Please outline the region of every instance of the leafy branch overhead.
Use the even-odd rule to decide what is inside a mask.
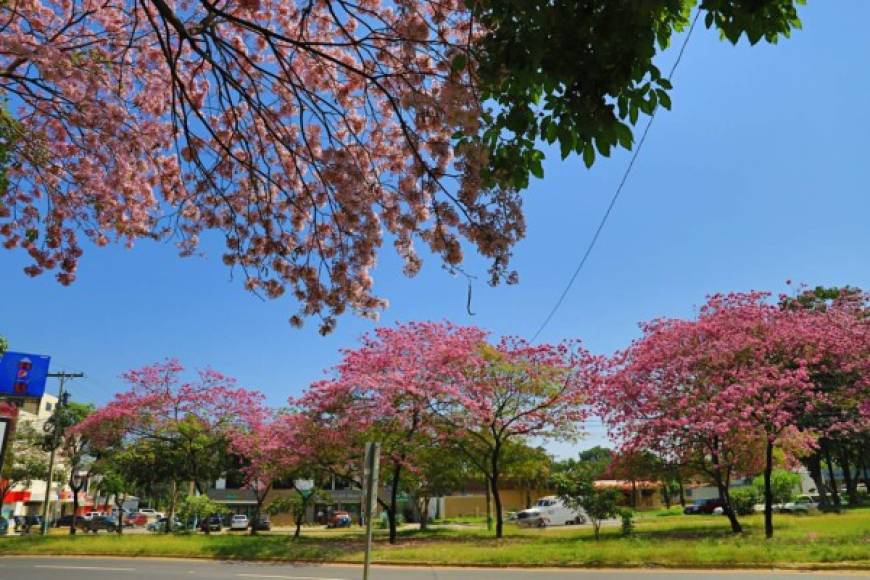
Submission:
[[[62,284],[73,283],[86,239],[96,246],[147,239],[174,239],[182,256],[197,254],[201,236],[215,231],[224,242],[223,263],[244,275],[246,289],[272,299],[289,292],[300,307],[290,320],[295,326],[315,317],[326,334],[346,310],[375,317],[388,303],[375,293],[372,272],[385,242],[393,245],[408,276],[420,271],[423,251],[436,255],[449,269],[460,266],[466,245],[490,261],[489,282],[516,281],[510,262],[513,247],[526,233],[520,192],[531,176],[543,176],[543,143],[559,144],[563,157],[576,151],[588,165],[617,147],[631,148],[633,124],[660,105],[670,107],[670,85],[652,61],[687,22],[694,2],[689,0],[554,2],[539,0],[408,0],[404,2],[284,0],[117,0],[95,1],[33,0],[0,4],[0,99],[0,234],[4,247],[29,254],[28,276],[53,271]],[[707,23],[731,40],[774,41],[797,27],[796,0],[702,0]]]
[[[470,3],[487,32],[473,50],[476,57],[483,101],[495,105],[483,111],[482,132],[461,138],[466,141],[481,141],[490,156],[485,175],[489,184],[506,182],[519,189],[527,187],[529,174],[543,178],[543,143],[558,144],[563,159],[576,152],[589,167],[599,155],[607,157],[616,146],[631,149],[634,140],[632,130],[642,113],[650,116],[658,105],[670,110],[672,85],[653,62],[659,51],[668,47],[674,33],[687,29],[696,0],[635,1],[631,0],[598,0],[583,2],[553,2],[546,0],[480,0]],[[714,27],[734,45],[745,35],[752,45],[763,39],[773,43],[801,25],[796,9],[804,0],[703,0],[698,7],[708,28]]]

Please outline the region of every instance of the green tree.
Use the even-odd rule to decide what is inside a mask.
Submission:
[[[479,475],[474,468],[461,453],[447,445],[431,445],[421,446],[415,456],[416,469],[405,477],[409,493],[414,500],[414,508],[419,519],[420,529],[425,530],[428,526],[428,516],[431,499],[440,496],[448,495],[461,489],[471,480]]]
[[[119,524],[116,529],[119,535],[123,534],[124,511],[123,506],[135,484],[121,471],[122,466],[105,458],[94,461],[91,467],[91,479],[93,488],[98,497],[102,496],[106,504],[111,499],[118,511]]]
[[[574,471],[557,474],[554,479],[559,496],[567,506],[576,510],[582,510],[591,522],[596,540],[600,539],[600,528],[603,520],[615,517],[618,511],[617,505],[618,493],[614,488],[599,488],[595,486],[594,472],[580,469]]]
[[[42,448],[44,436],[28,422],[19,422],[11,435],[12,439],[0,470],[0,502],[16,486],[28,487],[33,480],[44,478],[48,467],[46,454]]]
[[[553,483],[559,496],[566,505],[576,510],[582,510],[592,525],[596,541],[600,538],[600,527],[603,520],[615,517],[618,512],[617,503],[619,492],[612,488],[600,488],[595,486],[595,480],[601,478],[610,465],[612,452],[604,448],[597,447],[580,453],[578,460],[571,463],[566,462],[553,477]]]
[[[738,515],[751,515],[754,511],[754,506],[762,500],[762,494],[757,487],[753,486],[746,486],[733,489],[730,494],[731,501],[731,505]],[[763,490],[763,479],[760,486]]]
[[[672,84],[654,64],[660,50],[667,49],[675,32],[685,31],[690,24],[692,9],[697,5],[707,28],[716,28],[723,37],[736,44],[744,35],[752,45],[763,39],[772,44],[801,26],[796,9],[805,0],[661,0],[650,2],[627,0],[594,0],[582,2],[553,2],[549,0],[474,0],[469,3],[487,32],[473,51],[483,99],[497,104],[483,114],[482,130],[476,135],[462,135],[458,142],[481,141],[489,153],[489,167],[484,173],[485,185],[501,184],[524,190],[531,176],[543,177],[541,143],[559,144],[562,158],[576,152],[589,167],[599,154],[606,157],[616,147],[631,149],[634,144],[633,128],[642,114],[651,116],[658,105],[670,109]],[[454,59],[454,66],[464,68],[466,59],[463,55]]]
[[[772,502],[778,504],[789,502],[794,498],[796,489],[800,488],[800,475],[786,470],[776,469],[771,474],[771,482]],[[759,493],[763,493],[764,487],[764,480],[763,476],[758,476],[753,479],[753,485]]]
[[[79,492],[86,486],[91,475],[91,467],[93,463],[93,451],[88,436],[75,429],[76,425],[80,423],[94,410],[94,405],[64,401],[56,407],[53,417],[53,428],[57,430],[59,446],[67,468],[66,477],[67,484],[72,492],[73,504],[73,514],[77,514],[79,505]],[[70,524],[69,533],[73,536],[76,532],[75,519]]]
[[[228,513],[228,508],[224,505],[211,500],[207,495],[188,495],[180,504],[178,510],[179,517],[186,527],[188,523],[192,520],[195,528],[199,521],[212,515],[222,515]],[[209,534],[209,529],[206,525],[205,531]],[[167,526],[167,531],[171,527]]]
[[[293,493],[285,496],[278,497],[269,504],[265,510],[271,517],[283,513],[288,513],[292,515],[295,525],[294,538],[299,538],[301,534],[301,528],[306,523],[308,507],[319,501],[326,501],[327,497],[322,490],[316,487],[308,489],[301,489],[294,484]]]
[[[609,467],[614,457],[614,452],[610,449],[600,446],[596,446],[579,452],[577,459],[570,458],[561,460],[553,464],[552,469],[554,475],[561,473],[570,473],[578,470],[599,475],[605,473]]]
[[[549,482],[552,474],[553,459],[543,447],[533,447],[522,441],[510,442],[506,446],[503,464],[503,471],[505,480],[512,482],[516,487],[524,492],[526,508],[531,507],[531,492],[545,488]]]

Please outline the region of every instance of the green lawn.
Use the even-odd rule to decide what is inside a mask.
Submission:
[[[635,535],[621,538],[618,528],[605,528],[601,541],[595,542],[588,526],[525,531],[508,525],[505,539],[497,540],[481,528],[403,531],[399,546],[387,545],[382,531],[377,537],[374,561],[382,563],[503,566],[584,566],[755,567],[870,568],[870,507],[839,514],[776,517],[776,538],[767,542],[763,536],[761,515],[743,518],[747,532],[739,536],[732,536],[723,516],[683,516],[663,517],[659,514],[645,514],[638,518]],[[266,559],[359,562],[362,558],[362,535],[356,530],[328,536],[308,536],[296,541],[284,534],[270,534],[255,538],[239,535],[163,535],[91,536],[7,537],[0,540],[0,555],[37,554],[194,557],[238,559]]]

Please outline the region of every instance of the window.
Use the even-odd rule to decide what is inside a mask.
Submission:
[[[49,402],[48,401],[45,405],[45,409],[47,412],[51,412],[53,407],[53,404]]]

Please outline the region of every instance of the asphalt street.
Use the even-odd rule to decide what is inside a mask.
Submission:
[[[361,568],[348,566],[275,564],[163,559],[84,558],[60,557],[5,557],[0,560],[0,580],[143,580],[150,579],[173,580],[190,579],[239,580],[356,580],[362,577]],[[370,576],[371,580],[479,580],[495,578],[502,580],[522,579],[633,580],[677,579],[730,580],[841,580],[848,578],[870,578],[870,574],[855,572],[820,572],[816,573],[796,572],[665,570],[523,570],[393,567],[374,567]]]

